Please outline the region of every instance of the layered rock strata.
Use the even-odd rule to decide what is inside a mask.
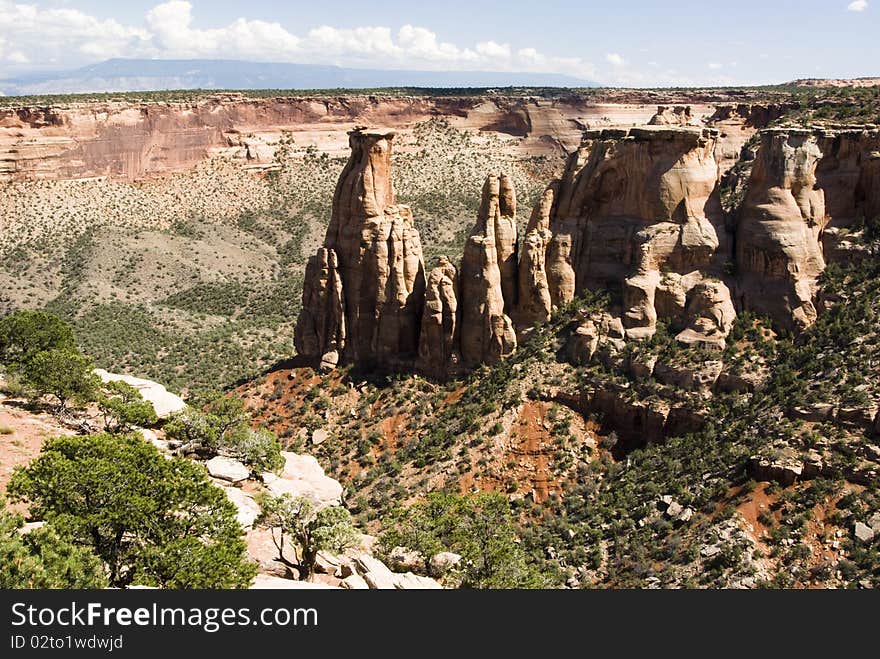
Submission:
[[[515,307],[518,286],[517,257],[516,200],[512,182],[508,176],[491,174],[486,180],[478,220],[466,245],[460,271],[444,256],[426,279],[419,234],[408,206],[397,204],[390,174],[393,131],[357,129],[350,134],[351,156],[341,175],[334,195],[331,219],[322,248],[309,260],[303,294],[303,303],[295,332],[296,353],[326,369],[345,363],[390,369],[415,367],[434,377],[445,378],[513,353],[517,338],[508,312]]]
[[[517,271],[516,199],[511,180],[506,176],[489,175],[484,186],[481,206],[477,222],[465,245],[461,268],[461,353],[464,366],[469,369],[483,362],[494,363],[516,349],[516,338],[511,319],[506,312],[512,309],[516,301]]]

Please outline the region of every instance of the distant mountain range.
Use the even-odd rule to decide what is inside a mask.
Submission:
[[[583,87],[596,86],[595,82],[555,73],[469,71],[433,71],[360,69],[323,65],[280,63],[261,63],[230,60],[180,60],[113,59],[73,70],[37,73],[0,81],[0,93],[7,95],[22,95],[171,90],[176,89],[324,89],[347,88],[410,87],[456,88],[461,87]]]

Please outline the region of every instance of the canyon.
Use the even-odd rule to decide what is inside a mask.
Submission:
[[[49,100],[2,110],[5,192],[0,199],[0,313],[17,308],[47,309],[73,324],[81,348],[100,368],[159,381],[191,403],[215,388],[243,401],[254,425],[272,430],[290,454],[311,454],[344,491],[343,504],[370,534],[379,534],[394,512],[436,491],[502,493],[511,508],[521,546],[557,587],[876,587],[876,553],[866,538],[876,518],[880,401],[876,217],[880,217],[880,134],[871,104],[852,105],[835,90],[815,104],[798,95],[827,92],[803,91],[747,90],[490,91],[461,95],[401,93],[274,97],[240,94]]]

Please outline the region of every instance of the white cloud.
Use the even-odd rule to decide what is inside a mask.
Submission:
[[[279,24],[256,20],[238,19],[225,28],[203,29],[192,28],[192,4],[183,0],[173,0],[156,6],[147,13],[146,19],[156,46],[162,54],[177,57],[260,57],[273,53],[280,58],[298,51],[299,39],[290,33]]]
[[[708,61],[707,66],[710,70],[719,70],[723,68],[723,64],[718,62],[709,62]]]
[[[510,44],[487,38],[472,45],[457,44],[443,40],[438,34],[422,26],[405,25],[395,32],[388,26],[366,26],[347,28],[320,26],[296,35],[277,22],[239,18],[224,26],[196,27],[192,4],[185,0],[170,0],[154,6],[147,12],[141,25],[126,25],[112,19],[100,19],[78,10],[45,8],[37,4],[20,4],[10,0],[0,0],[0,77],[4,75],[3,62],[20,65],[28,61],[35,66],[76,66],[114,57],[179,58],[221,58],[266,61],[321,63],[378,68],[521,71],[560,73],[595,79],[596,69],[580,57],[560,57],[541,53],[530,47],[513,48]]]
[[[394,42],[390,28],[384,27],[361,27],[350,29],[339,29],[329,26],[323,26],[310,30],[302,43],[300,51],[304,53],[318,53],[328,56],[335,57],[343,55],[366,56],[380,56],[393,57],[399,55],[400,50]]]
[[[616,53],[608,53],[605,57],[606,61],[612,65],[618,67],[624,66],[626,63],[624,59],[620,54]]]
[[[125,26],[112,19],[102,20],[74,9],[42,9],[35,5],[19,4],[5,0],[0,0],[0,38],[4,39],[10,53],[4,58],[20,65],[27,61],[43,64],[55,61],[68,62],[75,59],[75,53],[88,54],[82,50],[88,44],[101,44],[105,51],[114,55],[125,52],[144,56],[151,37],[147,30],[139,27]]]
[[[490,57],[509,58],[511,55],[511,49],[509,44],[499,44],[493,41],[486,42],[481,42],[476,45],[476,52],[480,55]]]
[[[847,10],[853,12],[861,12],[865,10],[868,6],[868,2],[865,0],[856,0],[847,5]]]

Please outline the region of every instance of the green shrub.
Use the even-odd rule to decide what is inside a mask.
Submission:
[[[73,348],[55,348],[33,354],[23,366],[21,381],[32,398],[37,399],[49,394],[57,399],[61,412],[65,411],[70,403],[80,404],[94,400],[99,392],[99,380],[93,372],[92,361]]]
[[[0,589],[102,589],[108,585],[101,560],[86,547],[80,546],[61,536],[51,524],[23,534],[23,518],[4,509],[5,502],[0,498]]]
[[[257,569],[247,560],[245,544],[234,507],[222,490],[209,482],[204,468],[182,457],[168,459],[137,435],[99,435],[60,437],[46,441],[39,456],[26,467],[16,468],[8,488],[12,500],[29,502],[31,517],[44,520],[77,545],[90,547],[105,563],[110,585],[121,587],[137,584],[173,588],[247,588]]]
[[[74,350],[76,346],[71,327],[54,315],[36,311],[18,311],[0,320],[0,363],[20,366],[26,363],[35,355],[40,352],[59,349]]]

